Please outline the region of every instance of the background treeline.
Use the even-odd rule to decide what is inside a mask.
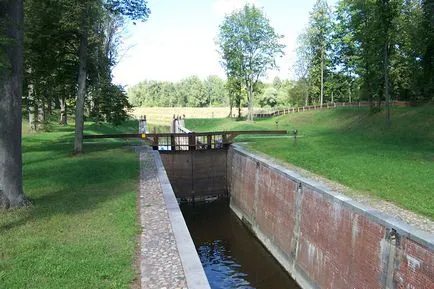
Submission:
[[[221,106],[228,107],[232,99],[229,98],[227,81],[215,75],[212,75],[203,80],[196,76],[191,76],[178,82],[147,80],[141,82],[128,89],[128,98],[130,103],[134,106],[161,107],[200,107]],[[278,77],[275,77],[272,83],[260,83],[256,89],[256,93],[260,96],[255,100],[255,106],[265,107],[288,106],[297,105],[304,102],[304,98],[300,98],[295,86],[296,81],[282,80]],[[247,105],[246,97],[246,92],[242,91],[244,96],[240,103],[242,108]],[[236,107],[235,100],[233,106]]]
[[[130,103],[134,106],[149,106],[172,107],[180,106],[185,107],[228,106],[228,102],[227,93],[225,89],[225,81],[218,76],[212,75],[203,80],[196,76],[191,76],[178,82],[146,80],[128,89],[128,96]]]
[[[254,106],[273,107],[296,106],[334,102],[365,100],[370,101],[373,108],[379,108],[387,100],[392,100],[423,102],[432,100],[434,96],[434,0],[340,0],[334,8],[329,6],[326,0],[317,0],[310,14],[309,22],[305,30],[298,38],[297,56],[295,66],[287,73],[295,75],[293,80],[275,78],[272,83],[259,83],[254,88]],[[224,106],[243,107],[247,106],[247,92],[243,86],[233,90],[233,84],[214,76],[209,76],[205,81],[193,76],[176,83],[145,80],[128,90],[129,101],[136,106]]]

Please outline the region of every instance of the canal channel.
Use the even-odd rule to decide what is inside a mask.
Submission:
[[[189,203],[181,204],[181,209],[210,284],[213,289],[251,288],[264,289],[296,289],[300,288],[289,275],[234,214],[229,207],[228,201],[217,201],[209,203],[199,203],[193,204]]]

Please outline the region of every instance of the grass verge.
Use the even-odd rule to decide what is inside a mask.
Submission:
[[[257,120],[254,124],[230,119],[187,119],[186,126],[190,129],[197,131],[265,129],[285,129],[290,131],[295,127],[300,134],[296,141],[290,136],[283,137],[240,136],[236,140],[248,142],[248,147],[303,168],[345,185],[352,189],[378,197],[434,219],[434,107],[430,105],[416,108],[393,108],[392,113],[392,127],[385,128],[385,113],[371,115],[366,108],[345,108],[334,110],[298,113],[269,119]]]
[[[128,288],[136,276],[134,267],[136,239],[139,229],[136,214],[136,196],[139,174],[139,163],[136,154],[124,146],[132,141],[108,140],[104,142],[86,143],[84,155],[72,156],[73,126],[62,126],[52,125],[49,132],[35,134],[23,133],[23,172],[25,195],[34,203],[30,207],[6,211],[0,209],[0,288]],[[91,123],[86,123],[86,133],[137,132],[137,121],[130,121],[120,127],[113,127],[106,125],[97,126]]]

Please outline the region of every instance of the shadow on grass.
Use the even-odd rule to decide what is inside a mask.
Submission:
[[[102,203],[116,198],[126,193],[131,193],[131,187],[138,182],[139,167],[137,155],[116,144],[102,144],[87,146],[85,155],[72,156],[69,146],[55,144],[48,146],[33,146],[24,159],[24,186],[26,194],[32,203],[30,207],[16,210],[15,218],[7,218],[8,212],[0,211],[0,215],[5,214],[0,222],[0,234],[8,230],[21,226],[39,219],[50,218],[56,215],[80,214],[94,209]],[[39,152],[39,156],[35,157],[35,152]]]

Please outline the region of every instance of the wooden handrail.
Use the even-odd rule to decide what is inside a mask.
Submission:
[[[90,139],[113,138],[142,138],[165,137],[187,137],[190,135],[199,136],[226,135],[257,134],[287,134],[287,130],[244,130],[242,131],[225,131],[203,132],[181,133],[159,133],[137,134],[138,133],[132,134],[104,134],[98,135],[100,134],[90,135],[84,135],[84,139]]]
[[[158,133],[136,134],[114,134],[92,135],[84,135],[84,139],[120,138],[137,138],[147,140],[153,148],[155,150],[169,150],[173,151],[180,150],[189,150],[191,151],[196,150],[223,149],[229,146],[237,136],[251,134],[264,134],[268,135],[273,134],[287,134],[287,130],[253,130],[247,131],[224,131],[180,133]]]

